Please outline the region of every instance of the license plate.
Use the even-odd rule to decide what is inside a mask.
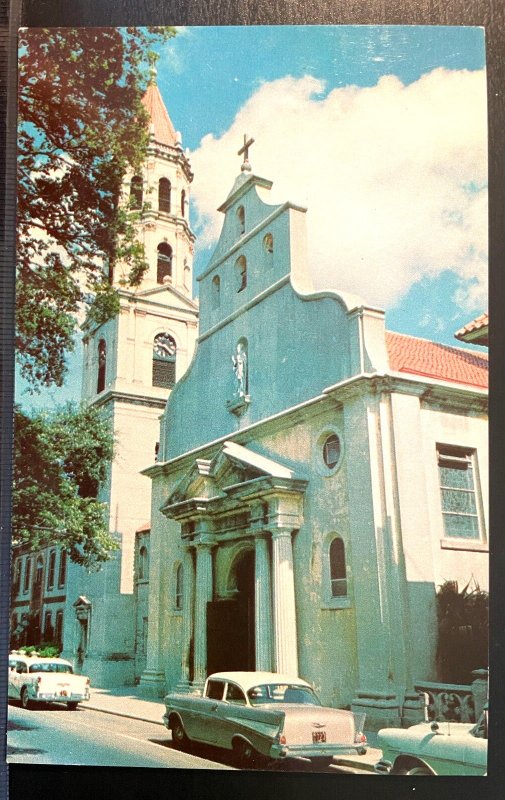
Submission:
[[[318,743],[326,743],[326,731],[313,731],[312,734],[313,743],[317,744]]]

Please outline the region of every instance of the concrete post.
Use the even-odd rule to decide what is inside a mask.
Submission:
[[[272,671],[272,611],[270,558],[268,550],[268,541],[265,534],[257,534],[255,539],[255,670]]]

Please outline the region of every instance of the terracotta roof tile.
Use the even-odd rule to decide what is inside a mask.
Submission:
[[[142,103],[150,116],[151,122],[154,127],[154,135],[155,141],[168,146],[175,146],[177,142],[176,132],[170,118],[158,88],[156,84],[150,83],[142,99]]]
[[[147,532],[151,530],[151,524],[150,522],[146,522],[138,528],[136,529],[136,533],[138,533]]]
[[[483,329],[489,325],[488,312],[485,312],[460,329],[455,333],[455,337],[459,338],[469,333]]]
[[[488,387],[488,354],[449,346],[402,334],[386,331],[386,341],[390,367],[394,372],[410,373],[416,375],[484,388]]]

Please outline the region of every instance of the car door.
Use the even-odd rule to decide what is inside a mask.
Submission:
[[[216,743],[219,735],[219,710],[223,703],[223,698],[225,686],[225,681],[217,679],[210,679],[207,683],[207,687],[205,695],[198,704],[199,708],[198,718],[195,722],[196,734],[194,738],[212,744]]]
[[[233,736],[240,730],[242,717],[247,706],[247,702],[245,694],[241,688],[236,684],[232,682],[228,682],[223,700],[218,706],[215,712],[214,724],[216,731],[214,742],[221,747],[231,748]]]

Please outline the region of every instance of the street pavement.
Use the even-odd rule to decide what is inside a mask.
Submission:
[[[90,701],[82,703],[76,711],[70,713],[63,704],[41,705],[32,710],[25,710],[16,702],[9,702],[7,758],[8,763],[161,767],[185,769],[234,769],[233,761],[228,751],[202,746],[193,747],[191,753],[181,752],[173,747],[170,733],[163,724],[164,704],[162,700],[145,697],[137,687],[123,687],[116,689],[91,689]],[[360,757],[356,754],[342,755],[335,759],[328,772],[349,772],[357,774],[373,774],[373,766],[381,756],[381,751],[374,747],[377,734],[369,733],[370,746],[366,755]],[[312,771],[314,766],[296,759],[278,765],[282,771],[293,770]]]

